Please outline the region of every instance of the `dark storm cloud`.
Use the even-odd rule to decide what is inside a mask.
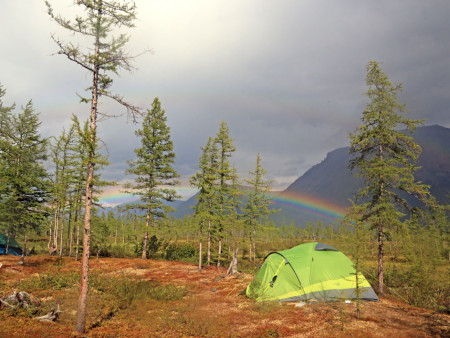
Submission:
[[[263,164],[268,170],[277,188],[285,187],[313,165],[323,160],[329,150],[348,145],[348,135],[359,123],[366,102],[365,67],[369,60],[378,60],[392,81],[403,83],[404,91],[400,98],[407,107],[409,118],[427,118],[427,124],[439,124],[450,127],[450,78],[450,2],[414,0],[382,1],[283,0],[275,2],[266,0],[196,1],[141,0],[136,2],[139,12],[139,21],[131,32],[130,51],[137,53],[150,48],[155,53],[146,53],[136,60],[137,71],[117,78],[113,88],[134,103],[149,108],[154,97],[158,96],[167,115],[177,155],[177,167],[185,180],[195,172],[201,147],[216,133],[221,119],[228,123],[237,148],[234,160],[242,177],[254,167],[257,152],[261,153]],[[57,50],[49,37],[52,32],[63,34],[48,18],[44,4],[32,1],[25,8],[16,1],[8,0],[0,5],[0,19],[3,25],[15,28],[0,37],[3,52],[0,57],[0,80],[8,91],[8,98],[21,104],[32,98],[44,121],[43,133],[56,135],[67,124],[71,113],[79,113],[81,119],[87,118],[88,108],[78,104],[75,92],[81,93],[89,84],[89,76],[60,56],[48,56]],[[104,172],[107,177],[122,180],[126,161],[134,157],[133,150],[138,144],[133,132],[136,127],[122,118],[100,123],[99,131],[108,148],[112,165]],[[57,1],[58,9],[72,11],[71,1]],[[103,108],[115,110],[106,104]],[[22,15],[13,16],[14,11]]]

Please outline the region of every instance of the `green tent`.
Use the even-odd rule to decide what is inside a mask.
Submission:
[[[2,234],[0,234],[0,254],[6,254],[6,248],[8,245],[8,254],[13,255],[21,256],[22,254],[22,249],[20,246],[13,238],[9,237],[9,244],[8,241],[8,237]]]
[[[356,275],[352,262],[342,252],[331,246],[317,242],[301,244],[285,251],[273,252],[267,255],[262,266],[252,282],[247,286],[246,293],[248,297],[254,298],[258,301],[306,301],[310,300],[325,301],[333,301],[357,298],[355,293],[356,283]],[[358,278],[360,293],[359,298],[365,300],[378,301],[378,297],[362,274],[358,274]]]

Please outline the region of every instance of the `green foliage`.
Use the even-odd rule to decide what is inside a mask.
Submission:
[[[168,241],[160,240],[158,239],[156,235],[152,235],[149,239],[147,244],[146,251],[146,257],[153,258],[161,258],[165,255],[161,254],[158,254],[158,252],[161,248],[165,248],[168,244]],[[142,255],[142,251],[144,246],[144,242],[143,240],[138,243],[135,247],[134,253],[139,256],[140,255]]]
[[[155,98],[152,104],[152,110],[148,109],[142,124],[142,129],[136,131],[136,134],[139,138],[141,142],[141,147],[134,150],[137,158],[135,161],[128,161],[130,168],[125,172],[128,174],[136,175],[135,184],[130,184],[126,186],[130,193],[140,196],[142,204],[136,204],[135,207],[147,211],[147,217],[158,219],[164,217],[168,210],[164,204],[163,206],[163,201],[173,201],[178,197],[174,189],[170,189],[169,187],[177,184],[178,175],[173,167],[175,156],[173,149],[173,143],[170,137],[170,129],[166,123],[167,119],[158,98]]]
[[[28,292],[44,290],[59,290],[73,287],[78,281],[80,277],[80,273],[70,273],[58,271],[52,271],[42,275],[34,276],[31,279],[22,281],[16,286],[17,289],[26,291]]]
[[[245,205],[242,209],[242,216],[247,227],[247,234],[249,235],[251,243],[252,243],[253,255],[251,255],[251,259],[255,260],[256,256],[256,232],[261,229],[261,223],[262,218],[270,214],[279,212],[279,210],[269,209],[270,204],[272,204],[271,197],[268,193],[271,188],[271,181],[267,181],[264,176],[268,173],[262,166],[260,154],[258,152],[256,162],[256,166],[254,171],[249,171],[250,178],[245,180],[250,186],[250,189],[246,190],[246,198]]]
[[[170,129],[166,123],[167,119],[158,98],[155,98],[152,104],[152,110],[147,109],[147,113],[142,124],[142,129],[136,131],[136,135],[140,138],[141,144],[140,148],[134,149],[137,159],[133,161],[128,161],[130,167],[125,173],[135,175],[134,184],[127,184],[126,187],[131,194],[140,196],[141,203],[134,204],[134,208],[145,210],[146,214],[146,227],[152,226],[154,229],[159,220],[167,216],[167,213],[173,209],[162,202],[167,201],[173,201],[178,198],[175,189],[170,188],[178,183],[177,179],[179,176],[173,167],[175,159],[175,154],[173,150],[173,143],[170,136]],[[142,258],[146,258],[146,250],[148,238],[148,229],[146,231],[143,248]]]
[[[423,260],[419,260],[412,264],[400,264],[389,266],[386,270],[386,284],[388,293],[395,297],[405,301],[411,305],[431,309],[437,311],[450,313],[450,305],[449,301],[450,293],[450,268],[433,266]]]
[[[144,301],[147,299],[151,299],[161,301],[172,301],[181,299],[187,295],[187,291],[184,287],[180,287],[171,285],[160,285],[150,280],[146,280],[135,277],[135,278],[123,274],[118,276],[117,275],[111,276],[99,275],[94,273],[91,277],[91,282],[90,286],[113,302],[119,309],[123,309],[131,305],[137,300]]]
[[[18,115],[12,113],[14,106],[4,107],[1,99],[6,91],[0,86],[0,168],[1,172],[0,187],[0,227],[6,230],[9,235],[22,234],[27,234],[28,230],[39,228],[47,216],[47,211],[45,205],[49,197],[49,184],[47,171],[44,166],[44,162],[47,158],[47,139],[41,137],[38,131],[40,125],[39,114],[35,112],[30,100]]]
[[[398,103],[398,94],[402,89],[401,85],[390,82],[387,75],[383,73],[379,64],[374,61],[370,61],[367,66],[366,82],[368,87],[366,94],[369,100],[363,113],[362,119],[363,125],[357,128],[355,132],[350,135],[350,153],[355,156],[350,160],[350,168],[356,169],[356,176],[364,178],[366,185],[357,195],[357,209],[354,213],[361,221],[365,222],[378,232],[379,244],[379,291],[383,294],[383,264],[384,258],[383,243],[390,230],[396,227],[400,227],[402,223],[401,219],[409,209],[407,202],[399,192],[403,191],[429,204],[431,203],[429,196],[429,187],[414,180],[414,173],[416,169],[415,163],[421,151],[420,147],[415,143],[412,137],[398,130],[403,125],[411,134],[422,121],[418,120],[410,120],[401,116],[406,107]]]
[[[169,244],[164,247],[164,259],[171,261],[181,261],[190,262],[194,263],[194,260],[198,253],[195,247],[189,244]]]
[[[74,20],[66,19],[59,15],[55,15],[50,3],[46,1],[49,16],[60,26],[75,34],[86,37],[93,38],[96,48],[91,48],[91,44],[83,48],[79,45],[70,42],[68,43],[61,41],[53,35],[52,37],[59,48],[58,54],[65,55],[68,59],[82,67],[89,72],[97,74],[98,78],[94,88],[86,89],[90,92],[94,90],[100,96],[107,96],[117,101],[123,105],[129,110],[134,110],[132,106],[124,103],[120,96],[112,94],[109,90],[112,84],[113,80],[109,74],[117,75],[121,70],[132,71],[132,66],[130,63],[131,56],[125,51],[125,45],[129,40],[129,36],[122,34],[113,37],[113,31],[119,27],[125,27],[130,28],[134,26],[134,21],[136,18],[136,7],[134,3],[122,3],[115,1],[80,0],[75,2],[84,12],[84,16],[77,16]],[[82,102],[88,102],[92,100],[80,97]]]
[[[32,318],[40,315],[44,313],[45,309],[44,311],[41,307],[36,304],[32,304],[28,306],[24,306],[19,304],[18,306],[9,307],[5,307],[2,311],[5,311],[9,316],[25,318]]]

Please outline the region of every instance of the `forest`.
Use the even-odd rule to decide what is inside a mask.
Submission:
[[[7,103],[7,88],[0,86],[0,232],[5,237],[4,250],[6,255],[14,241],[22,247],[21,259],[0,255],[0,273],[5,277],[0,281],[1,317],[6,320],[43,316],[58,318],[61,304],[71,308],[71,314],[62,314],[64,330],[75,322],[75,331],[79,334],[114,325],[114,318],[120,318],[120,323],[144,302],[168,302],[174,306],[194,292],[185,276],[177,281],[176,272],[189,271],[188,275],[227,283],[222,295],[241,292],[258,270],[267,254],[308,242],[322,242],[339,249],[353,261],[357,276],[361,272],[385,302],[401,302],[439,314],[437,334],[447,334],[450,293],[449,206],[439,204],[430,193],[430,187],[415,179],[416,163],[422,151],[410,135],[425,122],[404,117],[406,108],[397,98],[403,87],[389,80],[377,61],[369,61],[366,68],[366,105],[361,117],[361,124],[348,136],[352,159],[348,164],[355,176],[364,179],[365,185],[353,198],[345,216],[327,225],[319,221],[305,224],[276,224],[270,217],[278,211],[271,207],[272,184],[262,163],[262,154],[256,152],[254,169],[241,178],[233,156],[237,150],[227,122],[223,121],[200,148],[197,170],[190,178],[190,184],[198,191],[193,215],[178,219],[170,216],[172,202],[178,199],[176,188],[180,176],[176,170],[176,156],[163,102],[156,97],[150,107],[143,110],[112,91],[113,75],[130,69],[133,58],[124,49],[128,39],[126,35],[113,36],[114,28],[132,27],[136,9],[133,4],[120,4],[113,1],[85,1],[76,2],[84,8],[85,18],[66,19],[53,12],[52,4],[46,2],[50,19],[63,28],[92,42],[89,48],[83,49],[72,41],[67,42],[52,36],[60,54],[92,76],[87,96],[80,99],[90,106],[90,117],[84,121],[74,114],[70,123],[50,138],[40,135],[41,122],[31,100],[19,109]],[[120,104],[138,127],[135,134],[141,145],[129,153],[127,174],[129,180],[122,190],[139,198],[137,202],[106,209],[98,201],[103,188],[117,184],[103,179],[100,172],[110,164],[98,134],[99,102],[105,98]],[[200,318],[192,318],[186,313],[195,312],[184,303],[184,311],[168,307],[164,313],[174,335],[222,335],[221,326],[199,326]],[[46,297],[49,290],[60,295],[45,306],[41,301],[22,307],[13,306],[7,295],[14,291],[25,291]],[[369,308],[356,302],[357,317],[351,319],[340,307],[318,308],[317,313],[332,311],[330,331],[338,325],[343,329],[347,322],[360,319],[360,310],[368,316]],[[280,336],[301,333],[292,329],[283,332],[280,328],[267,327],[261,331],[247,331],[262,336]],[[112,278],[102,264],[110,264],[117,269],[134,269],[131,277],[125,274]],[[151,269],[170,274],[172,284],[165,284],[155,277],[144,278]],[[276,309],[272,306],[252,308],[259,315],[279,316]],[[401,193],[406,193],[421,202],[420,207],[409,205]],[[14,278],[14,266],[22,267],[20,280]],[[153,334],[161,334],[163,323],[155,323]],[[169,316],[171,310],[177,320]]]

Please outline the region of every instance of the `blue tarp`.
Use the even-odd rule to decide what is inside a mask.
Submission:
[[[14,239],[10,238],[9,241],[8,250],[8,254],[11,255],[21,256],[22,254],[22,249],[19,245]],[[8,237],[2,234],[0,234],[0,255],[2,255],[6,254],[6,249],[8,238]]]

